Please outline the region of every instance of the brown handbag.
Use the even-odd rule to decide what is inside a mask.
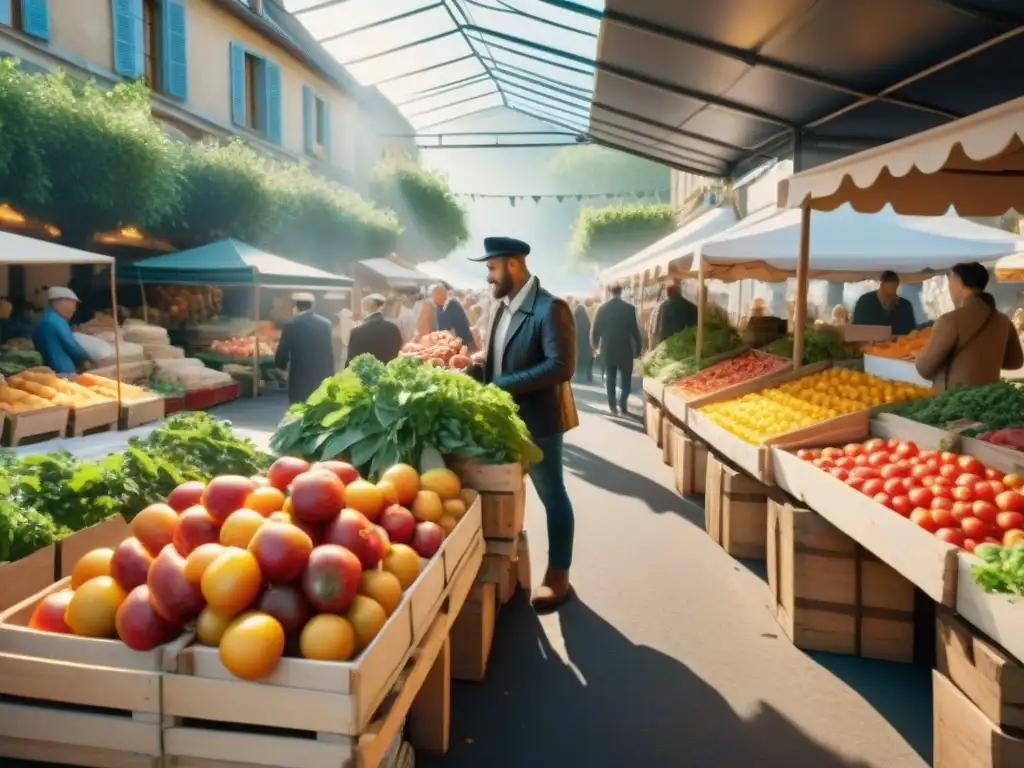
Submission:
[[[943,388],[948,389],[948,380],[951,368],[957,357],[975,341],[985,330],[997,313],[997,311],[993,308],[982,324],[967,339],[963,344],[955,348],[947,357],[943,364],[942,368],[944,376]]]

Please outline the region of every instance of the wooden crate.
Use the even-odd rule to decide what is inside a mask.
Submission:
[[[73,533],[59,543],[58,565],[60,578],[70,576],[75,565],[87,553],[98,548],[113,548],[130,535],[130,526],[122,516],[118,515],[90,527]]]
[[[497,606],[496,584],[478,580],[451,628],[450,638],[451,648],[451,675],[453,679],[473,681],[481,681],[485,675],[494,634]]]
[[[773,611],[784,632],[798,648],[900,662],[912,662],[914,657],[914,590],[912,584],[814,512],[771,500],[768,506],[768,573]]]
[[[661,447],[662,437],[662,424],[664,413],[660,403],[652,399],[650,395],[645,396],[644,411],[644,423],[646,434],[655,442],[658,447]]]
[[[719,461],[716,457],[708,454],[705,487],[705,525],[707,533],[732,556],[741,558],[764,559],[766,555],[767,507],[769,489],[761,483]]]
[[[22,559],[12,562],[0,563],[0,611],[17,604],[45,589],[56,581],[57,569],[57,545],[50,545]]]
[[[697,439],[690,437],[677,427],[677,432],[674,436],[674,458],[673,465],[676,489],[683,495],[699,495],[705,493],[707,473],[708,454],[707,445]]]
[[[99,640],[29,630],[26,625],[34,607],[44,596],[68,587],[71,580],[65,579],[0,614],[0,754],[4,757],[101,768],[109,766],[162,766],[162,751],[160,707],[161,663],[168,646],[145,652],[132,651],[118,640]]]
[[[1024,665],[1024,611],[1019,597],[1009,595],[985,593],[974,580],[971,572],[972,566],[981,562],[976,556],[962,553],[958,556],[958,580],[956,594],[956,613],[989,638],[1019,663]],[[1024,700],[1022,700],[1022,712],[1024,712]]]
[[[108,431],[117,425],[120,412],[119,405],[116,399],[87,406],[71,409],[67,425],[66,437],[80,437],[85,435]]]
[[[483,531],[485,538],[515,541],[523,529],[525,520],[526,493],[525,484],[521,484],[516,492],[481,492],[480,497],[482,506],[483,524]]]
[[[508,602],[514,595],[519,583],[518,559],[519,555],[519,541],[487,540],[483,562],[479,578],[481,582],[494,584],[498,602],[502,605]]]
[[[933,729],[934,735],[933,768],[1020,768],[1024,763],[1024,739],[1018,734],[1007,733],[994,723],[952,682],[938,671],[933,671]]]
[[[678,428],[672,422],[668,416],[664,415],[662,421],[662,437],[661,441],[662,457],[663,463],[668,466],[672,466],[674,451],[674,430]]]
[[[948,609],[940,608],[936,615],[937,670],[956,685],[987,718],[1002,729],[1024,733],[1024,667],[976,629]]]
[[[408,715],[409,739],[427,751],[445,751],[448,737],[449,628],[465,602],[480,569],[484,551],[479,504],[474,504],[406,595],[376,639],[352,662],[322,662],[285,657],[270,675],[257,683],[236,679],[222,666],[216,649],[193,645],[175,656],[163,681],[164,747],[167,768],[212,768],[226,764],[286,768],[323,768],[353,765],[378,766]],[[430,677],[435,700],[412,705]],[[416,641],[417,613],[427,615],[428,625]],[[430,572],[442,574],[440,591],[435,592]],[[276,729],[277,733],[253,733],[253,728]]]
[[[5,414],[3,428],[3,446],[14,447],[31,442],[40,442],[50,439],[64,436],[68,425],[70,408],[62,406],[52,406],[32,411]]]
[[[517,463],[491,464],[486,464],[473,459],[467,459],[456,456],[446,456],[446,461],[449,467],[458,474],[464,487],[483,493],[515,493],[523,487],[525,475],[522,465]]]
[[[122,403],[120,409],[119,426],[120,430],[127,430],[163,419],[165,415],[165,399],[157,394],[153,396]]]

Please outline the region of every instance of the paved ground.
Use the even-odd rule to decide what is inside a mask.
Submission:
[[[781,634],[767,607],[767,587],[754,568],[738,564],[704,535],[702,510],[679,499],[672,487],[671,474],[637,420],[614,419],[605,413],[599,387],[576,387],[582,425],[568,435],[565,464],[577,518],[576,559],[573,572],[578,598],[556,615],[538,618],[520,597],[501,611],[486,681],[453,684],[452,751],[443,759],[416,758],[418,766],[453,768],[549,766],[730,768],[744,766],[771,768],[920,768],[930,763],[930,681],[928,669],[798,652]],[[283,411],[281,401],[268,398],[225,406],[216,412],[265,439]],[[543,573],[546,543],[543,512],[531,490],[527,516],[535,582]]]

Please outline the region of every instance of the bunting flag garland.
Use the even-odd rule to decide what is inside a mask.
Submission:
[[[639,201],[650,198],[650,202],[659,203],[670,199],[670,192],[666,190],[642,190],[630,192],[614,192],[596,193],[521,195],[469,193],[454,193],[455,197],[472,201],[494,199],[507,199],[511,207],[515,207],[518,201],[529,199],[538,204],[543,200],[554,200],[559,203],[563,203],[567,198],[578,202],[601,199],[608,200],[622,200],[631,198]]]

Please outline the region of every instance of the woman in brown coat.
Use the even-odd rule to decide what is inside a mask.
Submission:
[[[921,376],[932,381],[938,393],[960,385],[984,385],[999,381],[1002,369],[1014,370],[1024,365],[1024,353],[1016,331],[1009,318],[996,310],[991,296],[985,292],[989,277],[988,272],[980,263],[957,263],[948,273],[949,292],[956,308],[936,321],[928,342],[916,359],[916,369]]]

